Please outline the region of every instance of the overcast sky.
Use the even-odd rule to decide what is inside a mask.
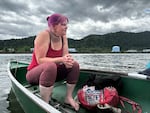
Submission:
[[[68,17],[69,19],[68,31],[67,34],[69,38],[80,39],[90,34],[103,34],[120,31],[135,32],[150,31],[150,0],[0,0],[0,40],[15,38],[22,38],[35,35],[40,31],[47,28],[47,24],[46,17],[54,13],[60,13]]]

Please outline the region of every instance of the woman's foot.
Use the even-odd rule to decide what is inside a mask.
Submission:
[[[79,104],[76,102],[75,102],[73,98],[68,98],[70,99],[65,99],[65,103],[68,104],[70,104],[77,112],[79,109]]]

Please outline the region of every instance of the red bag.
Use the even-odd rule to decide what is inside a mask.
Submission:
[[[98,104],[102,104],[102,105],[107,103],[108,104],[112,106],[117,106],[119,102],[119,98],[117,90],[113,87],[107,87],[102,90],[95,90],[95,88],[86,86],[87,87],[84,87],[78,91],[77,96],[78,94],[78,99],[82,106],[88,109],[94,109],[97,105]]]
[[[90,110],[95,108],[97,105],[98,104],[100,103],[100,96],[102,95],[103,91],[101,90],[95,90],[95,87],[93,86],[87,87],[89,86],[84,86],[83,88],[79,90],[77,94],[79,102],[80,102],[82,106]]]
[[[118,93],[116,89],[117,88],[111,87],[105,87],[103,91],[104,91],[104,94],[102,99],[101,97],[100,104],[106,104],[106,103],[112,106],[116,107],[117,106],[119,102],[119,98]]]

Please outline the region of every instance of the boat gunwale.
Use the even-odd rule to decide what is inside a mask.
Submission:
[[[133,73],[129,73],[121,72],[107,71],[98,70],[88,69],[80,69],[81,72],[87,72],[91,73],[91,72],[95,74],[101,74],[99,73],[103,74],[107,74],[108,76],[108,74],[112,75],[116,75],[114,76],[118,75],[116,76],[128,77],[136,79],[140,79],[143,80],[141,79],[145,80],[149,80],[150,82],[150,76],[136,73],[137,72]]]
[[[17,81],[10,71],[10,68],[11,62],[10,60],[7,66],[7,70],[10,80],[11,78],[11,82],[13,82],[20,90],[34,102],[40,107],[44,110],[49,112],[52,113],[62,113],[56,109],[52,106],[44,101],[43,100],[32,93]]]

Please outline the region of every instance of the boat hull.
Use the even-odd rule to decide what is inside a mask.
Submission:
[[[17,97],[17,101],[19,102],[25,113],[36,113],[34,112],[39,113],[47,113],[42,109],[41,108],[41,107],[37,105],[34,101],[30,101],[32,100],[20,89],[16,86],[17,85],[12,82],[12,90],[16,97]]]
[[[25,75],[26,75],[26,68],[28,64],[27,63],[15,62],[10,62],[8,69],[9,75],[12,82],[12,87],[13,91],[15,94],[25,113],[35,113],[33,112],[40,113],[46,113],[46,111],[48,111],[52,113],[59,113],[61,112],[66,113],[70,113],[68,112],[74,113],[75,111],[68,109],[70,108],[65,108],[60,105],[64,103],[63,102],[66,94],[66,83],[64,80],[56,83],[55,84],[52,96],[52,99],[58,100],[55,102],[59,103],[60,107],[57,109],[53,106],[46,103],[40,98],[38,86],[33,86],[27,83]],[[146,79],[142,79],[134,76],[134,77],[129,76],[125,73],[109,72],[102,71],[81,69],[80,71],[80,75],[79,80],[77,84],[73,93],[73,96],[76,97],[77,92],[87,80],[91,75],[95,74],[98,76],[119,76],[121,77],[121,81],[123,85],[119,93],[120,95],[128,98],[140,104],[144,113],[150,113],[150,107],[149,109],[150,101],[150,80]],[[80,109],[80,113],[90,113],[90,112],[82,107]],[[132,111],[132,106],[127,104],[125,104],[126,106],[126,110]]]
[[[25,78],[27,66],[28,65],[27,63],[23,63],[19,62],[19,63],[15,61],[11,61],[8,65],[8,71],[9,77],[11,81],[12,85],[12,90],[21,106],[25,113],[48,113],[46,112],[55,113],[62,113],[56,109],[52,106],[51,106],[45,102],[40,98],[33,93],[34,89],[36,87],[32,86],[33,90],[29,90],[24,86],[28,84],[27,80],[26,82],[26,76]]]

